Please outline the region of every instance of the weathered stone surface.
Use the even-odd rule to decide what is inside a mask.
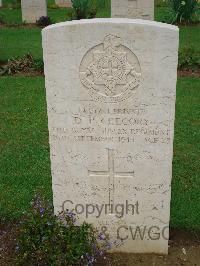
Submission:
[[[154,0],[111,0],[111,17],[116,18],[124,18],[141,19],[154,20]]]
[[[119,246],[112,249],[113,251],[132,252],[143,252],[168,253],[168,229],[170,214],[170,206],[174,126],[178,44],[178,28],[170,25],[142,20],[118,19],[95,19],[62,23],[47,27],[43,31],[43,42],[47,99],[48,111],[48,119],[55,214],[57,214],[63,209],[74,209],[79,215],[79,222],[86,221],[92,223],[100,230],[109,232],[110,240],[118,240]],[[143,238],[138,231],[134,240],[134,232],[140,228]],[[84,204],[84,212],[82,207],[78,204]],[[89,207],[89,213],[85,212]]]
[[[4,6],[3,5],[2,0],[0,0],[0,7]]]
[[[47,5],[46,0],[21,0],[22,18],[22,20],[28,23],[35,23],[39,18],[43,16],[47,16]]]
[[[72,4],[71,0],[56,0],[55,3],[60,7],[71,7],[72,5]]]

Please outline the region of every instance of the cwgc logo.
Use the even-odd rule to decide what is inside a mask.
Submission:
[[[141,70],[139,62],[137,58],[131,50],[121,44],[121,38],[116,36],[111,35],[107,35],[105,38],[103,43],[98,45],[94,47],[89,51],[84,56],[80,65],[80,78],[83,85],[88,89],[90,94],[94,100],[99,101],[113,103],[122,101],[132,96],[135,88],[139,85],[141,78]]]

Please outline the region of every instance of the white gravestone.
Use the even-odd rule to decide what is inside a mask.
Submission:
[[[60,7],[71,7],[72,5],[72,4],[71,0],[55,0],[56,5],[58,5]]]
[[[47,16],[47,5],[46,0],[21,0],[22,18],[22,20],[28,23],[35,23],[39,18],[43,16]]]
[[[64,209],[72,209],[78,214],[80,223],[85,220],[104,232],[109,234],[111,240],[117,240],[118,247],[113,247],[112,251],[145,253],[152,252],[165,254],[168,250],[168,230],[170,214],[170,206],[175,106],[178,47],[178,28],[174,26],[160,23],[141,20],[119,19],[95,19],[60,23],[43,29],[43,43],[48,114],[49,139],[50,143],[52,177],[55,213],[57,214]]]
[[[111,0],[111,17],[116,18],[124,18],[141,19],[154,20],[154,0]]]

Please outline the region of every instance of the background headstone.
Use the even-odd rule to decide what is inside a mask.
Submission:
[[[72,4],[71,0],[55,0],[55,3],[60,7],[71,7],[72,5]]]
[[[43,16],[47,16],[47,5],[46,0],[21,0],[22,18],[22,20],[28,23],[35,23],[39,18]]]
[[[4,6],[3,5],[2,0],[0,0],[0,7]]]
[[[111,0],[111,17],[116,18],[124,18],[141,19],[154,20],[154,0]]]
[[[168,230],[170,214],[170,209],[173,145],[178,48],[178,28],[171,25],[141,20],[117,19],[95,19],[62,23],[47,27],[43,31],[43,44],[48,113],[48,122],[50,143],[52,176],[55,214],[65,209],[75,209],[81,223],[85,220],[104,232],[109,233],[110,241],[117,239],[120,243],[113,251],[149,253],[168,253]],[[95,206],[94,214],[86,215],[86,204],[91,204],[89,213],[95,205],[102,210],[100,216]],[[124,208],[124,214],[120,214],[120,209]],[[141,236],[139,236],[138,229],[142,230]],[[135,229],[137,234],[134,240]]]

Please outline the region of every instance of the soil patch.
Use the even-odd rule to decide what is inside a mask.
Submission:
[[[175,23],[176,26],[181,27],[186,27],[195,26],[199,26],[200,25],[200,21],[192,21],[194,22],[185,23],[187,22]]]
[[[12,24],[2,23],[1,21],[0,26],[0,28],[43,28],[47,26],[41,27],[43,26],[39,26],[35,23],[26,23]],[[179,27],[187,27],[200,26],[200,22],[198,21],[194,21],[196,22],[184,23],[185,22],[179,23],[174,24]],[[65,3],[63,7],[67,7],[65,5]],[[68,8],[71,6],[67,6]]]
[[[11,76],[17,77],[19,76],[28,77],[33,77],[40,76],[44,77],[44,73],[42,72],[36,71],[32,71],[34,72],[23,72],[17,73]]]
[[[120,253],[112,254],[108,254],[103,260],[96,264],[96,266],[99,265],[110,266],[114,265],[119,266],[131,266],[135,265],[140,266],[200,266],[200,234],[188,232],[187,231],[171,230],[170,234],[169,249],[169,254],[165,256],[152,254],[124,254]]]
[[[15,250],[15,241],[17,234],[17,228],[16,224],[3,224],[0,220],[0,265],[8,266],[7,265],[12,266],[10,265],[14,266],[15,264],[14,254]]]
[[[44,77],[44,73],[42,72],[36,71],[32,71],[30,72],[20,72],[15,74],[9,75],[0,75],[0,78],[4,76],[15,77],[39,77],[37,76],[42,77]]]
[[[178,70],[178,77],[195,77],[200,78],[200,70],[194,70],[196,71],[190,70]],[[27,77],[42,76],[44,77],[44,73],[42,72],[36,71],[32,71],[30,72],[22,72],[11,75],[9,76],[23,76]],[[6,65],[6,62],[0,62],[0,68],[2,65],[2,67]],[[1,74],[0,76],[1,78]]]
[[[192,70],[188,69],[186,70],[178,70],[178,76],[181,77],[200,77],[200,69]]]
[[[43,29],[45,27],[39,26],[36,24],[0,24],[0,28],[18,28],[16,29],[21,28],[39,28]]]

